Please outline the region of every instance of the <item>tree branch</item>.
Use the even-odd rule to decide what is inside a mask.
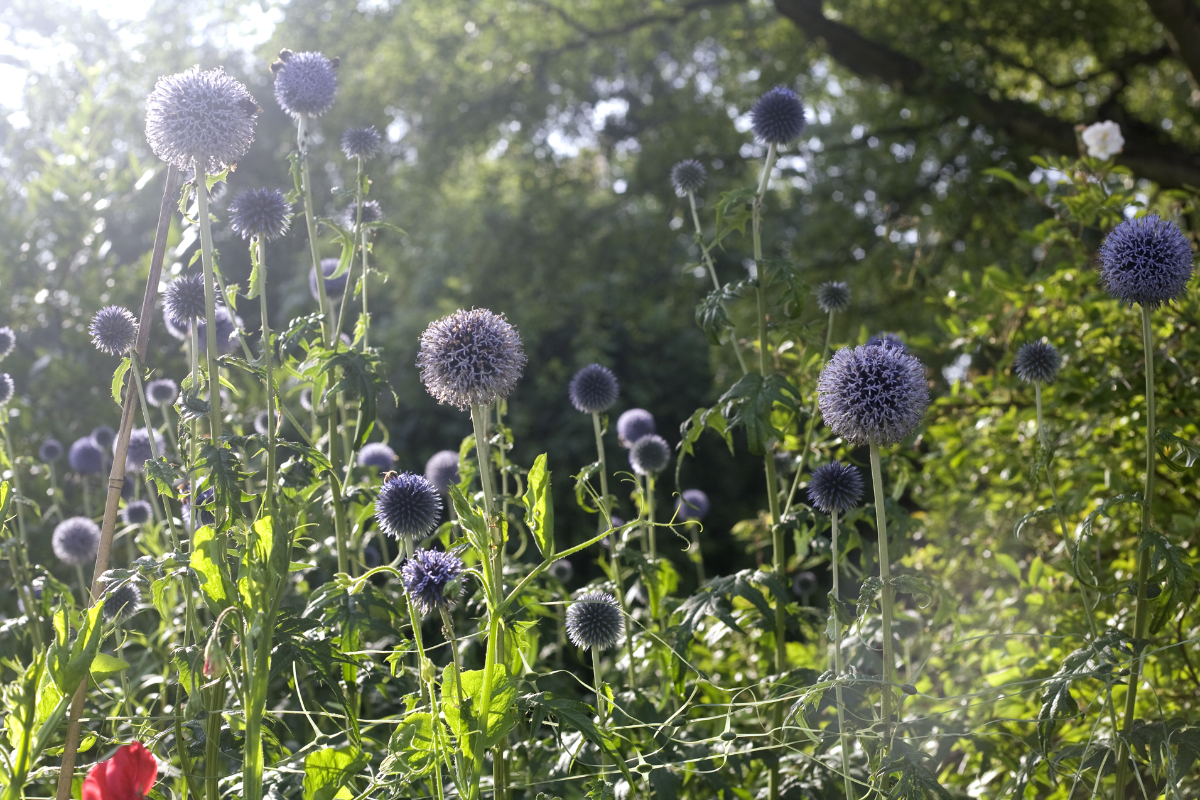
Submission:
[[[1165,28],[1170,45],[1176,56],[1186,67],[1191,75],[1194,86],[1200,79],[1200,10],[1193,0],[1145,0],[1146,4]]]

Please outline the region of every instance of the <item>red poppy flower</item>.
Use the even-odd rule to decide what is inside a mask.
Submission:
[[[155,782],[158,769],[157,760],[139,741],[119,748],[111,759],[95,764],[88,773],[82,788],[82,800],[142,800]]]

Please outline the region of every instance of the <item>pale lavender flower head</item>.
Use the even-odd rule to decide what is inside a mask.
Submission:
[[[177,277],[163,291],[164,320],[171,326],[181,331],[185,337],[191,320],[204,319],[206,312],[204,277],[200,272]]]
[[[1152,309],[1183,296],[1192,276],[1194,256],[1189,240],[1176,225],[1153,214],[1123,221],[1108,234],[1099,251],[1100,276],[1110,295],[1129,306],[1136,303]]]
[[[0,360],[8,356],[12,352],[15,347],[16,339],[15,334],[12,328],[8,326],[4,326],[0,328]]]
[[[329,277],[335,273],[339,264],[339,258],[326,258],[321,260],[321,269],[324,277],[325,291],[328,298],[339,298],[344,293],[349,275],[348,269],[335,278]],[[319,289],[315,269],[309,268],[309,284],[310,292],[314,300],[319,299]]]
[[[132,313],[123,307],[112,305],[99,310],[94,317],[89,328],[89,333],[92,337],[93,343],[98,349],[111,355],[125,355],[133,345],[137,337],[138,325]]]
[[[635,473],[642,475],[656,475],[666,469],[670,461],[671,455],[671,449],[665,439],[654,434],[650,434],[639,439],[630,446],[629,453],[630,464]]]
[[[620,444],[625,447],[629,447],[637,440],[656,432],[654,417],[647,411],[639,408],[633,408],[626,411],[619,416],[616,427]]]
[[[147,401],[152,405],[159,408],[171,406],[178,398],[179,388],[174,380],[167,378],[163,378],[148,382],[146,386]]]
[[[146,137],[153,151],[161,159],[186,172],[198,158],[207,173],[216,174],[234,165],[248,150],[253,140],[258,104],[242,84],[226,74],[221,68],[206,71],[193,67],[183,72],[160,78],[147,100]]]
[[[704,186],[706,179],[706,170],[698,160],[692,159],[686,159],[675,164],[671,170],[670,179],[677,196],[684,197],[697,192]]]
[[[83,474],[101,473],[104,465],[104,452],[94,439],[90,435],[77,439],[71,446],[68,453],[68,462],[73,471]]]
[[[343,211],[342,220],[345,227],[351,231],[360,223],[365,226],[382,221],[384,216],[381,205],[375,200],[366,200],[361,205],[361,220],[359,220],[359,205],[353,203]]]
[[[419,613],[423,615],[442,609],[448,610],[454,607],[463,593],[461,576],[465,568],[462,560],[452,553],[429,549],[419,549],[401,566],[401,575],[407,594]]]
[[[442,450],[430,457],[425,466],[425,478],[442,493],[448,493],[450,486],[458,484],[460,480],[459,467],[459,453],[452,450]]]
[[[318,117],[327,112],[333,105],[337,90],[337,60],[328,58],[320,52],[293,52],[285,49],[280,52],[278,60],[270,66],[275,76],[275,96],[281,108],[295,119],[303,115]]]
[[[341,139],[341,149],[348,159],[362,158],[366,160],[374,157],[380,152],[382,137],[378,130],[373,126],[358,128],[350,128],[345,131]]]
[[[11,401],[15,393],[15,385],[10,373],[0,373],[0,406],[4,406]]]
[[[929,402],[928,384],[920,361],[899,348],[865,345],[838,350],[823,369],[818,382],[819,406],[826,424],[838,435],[855,444],[894,445],[908,437],[920,425]]]
[[[121,512],[122,519],[128,525],[141,525],[146,523],[152,519],[153,515],[153,510],[149,502],[142,500],[135,500],[127,503]]]
[[[64,455],[64,446],[56,439],[52,437],[44,440],[39,449],[39,459],[45,463],[52,463],[57,461]]]
[[[427,391],[441,403],[451,404],[461,409],[489,405],[498,398],[507,397],[521,376],[526,362],[518,333],[505,318],[485,309],[473,309],[469,311],[459,310],[430,324],[421,336],[417,364]]]
[[[1022,380],[1028,383],[1038,383],[1052,384],[1056,379],[1061,361],[1060,355],[1054,346],[1044,341],[1034,341],[1026,343],[1019,348],[1014,363],[1014,369]]]
[[[99,526],[89,518],[76,516],[64,520],[57,525],[52,536],[52,546],[57,557],[66,564],[75,565],[82,565],[94,559],[97,553],[101,532]]]
[[[683,492],[680,498],[676,498],[675,509],[676,519],[681,522],[692,520],[702,520],[710,510],[710,502],[706,493],[698,489],[688,489]]]

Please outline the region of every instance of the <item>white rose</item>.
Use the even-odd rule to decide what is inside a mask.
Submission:
[[[1088,155],[1092,157],[1106,160],[1122,151],[1125,141],[1121,134],[1119,125],[1111,120],[1092,124],[1082,132],[1082,139],[1087,148]]]

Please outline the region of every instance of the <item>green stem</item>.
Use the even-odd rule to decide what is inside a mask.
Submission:
[[[850,755],[850,740],[846,728],[841,680],[844,673],[842,650],[842,626],[835,609],[831,609],[832,620],[834,629],[834,659],[836,675],[835,693],[842,755],[841,760],[846,799],[853,800],[854,795],[849,765]],[[838,526],[838,512],[835,507],[831,515],[832,531],[832,591],[834,604],[840,603],[839,575]]]
[[[605,701],[603,687],[602,675],[600,667],[600,655],[598,647],[590,647],[592,659],[594,675],[594,686],[596,697],[596,708],[598,719],[598,727],[603,728],[606,724],[607,716],[605,706]]]
[[[22,594],[26,613],[30,621],[29,627],[35,646],[35,653],[42,649],[42,623],[40,613],[40,603],[36,602],[31,583],[31,571],[29,567],[28,546],[22,504],[18,502],[16,506],[19,540],[18,546],[10,552],[10,565],[19,590]],[[9,462],[12,466],[14,486],[17,498],[23,498],[23,493],[21,489],[19,467],[14,456],[7,425],[0,416],[0,429]],[[86,476],[84,476],[84,492],[86,497]],[[0,408],[6,417],[6,409]],[[83,594],[85,605],[87,595]]]
[[[648,551],[650,559],[653,560],[657,558],[656,541],[654,497],[656,486],[656,476],[652,474],[645,475],[646,495],[646,506],[648,541]]]
[[[256,237],[254,246],[257,248],[261,326],[261,343],[262,359],[265,372],[265,385],[267,397],[267,434],[268,438],[267,455],[267,471],[263,502],[268,514],[273,517],[273,497],[275,489],[276,455],[276,416],[274,408],[273,357],[273,349],[268,318],[267,286],[268,280],[268,272],[265,260],[265,237],[261,234]]]
[[[880,568],[882,603],[882,670],[881,726],[884,754],[889,750],[893,709],[893,685],[894,662],[892,634],[894,592],[891,582],[890,564],[886,524],[885,497],[882,480],[879,444],[872,441],[870,445],[870,459],[875,500]],[[880,788],[886,792],[888,782],[885,775]]]
[[[197,212],[201,238],[202,264],[205,286],[206,328],[206,343],[209,378],[210,420],[211,445],[218,446],[221,433],[220,388],[218,359],[219,355],[216,332],[216,321],[215,280],[213,268],[213,247],[208,209],[208,194],[204,159],[198,156],[195,160],[196,183],[195,188],[198,206]]]
[[[310,247],[310,253],[316,281],[323,339],[334,346],[336,342],[338,332],[332,329],[332,322],[325,284],[325,278],[321,267],[318,244],[307,145],[307,137],[308,115],[300,114],[297,124],[297,141],[301,164],[302,188],[304,199],[305,218]]]
[[[689,190],[688,199],[694,225],[704,261],[714,285],[714,290],[719,291],[721,287],[715,271],[715,266],[709,248],[703,244],[703,230],[698,213],[694,193]],[[749,369],[737,339],[736,330],[731,327],[730,334],[730,343],[744,375],[749,373]],[[726,305],[722,300],[721,305],[722,309],[726,309]]]
[[[151,420],[151,414],[147,403],[141,374],[142,366],[136,350],[130,350],[130,356],[132,363],[132,372],[145,427],[149,431],[153,431]],[[172,514],[166,514],[173,549],[176,553],[180,552],[180,542],[178,534],[174,526],[174,520]],[[153,460],[158,462],[159,454],[155,436],[149,435],[149,443]],[[157,509],[153,502],[153,497],[147,497],[153,508]]]
[[[814,394],[806,424],[805,437],[796,470],[782,513],[785,517],[792,507],[801,477],[806,467],[816,423],[817,413],[819,405],[819,395]],[[825,342],[820,363],[826,364],[831,346],[835,312],[831,310],[828,318]]]
[[[361,230],[362,252],[362,309],[363,325],[362,346],[364,350],[368,347],[369,324],[370,318],[368,307],[369,257],[368,238],[368,230]],[[361,215],[362,193],[362,184],[363,160],[360,156],[358,160],[359,186],[359,206]]]

